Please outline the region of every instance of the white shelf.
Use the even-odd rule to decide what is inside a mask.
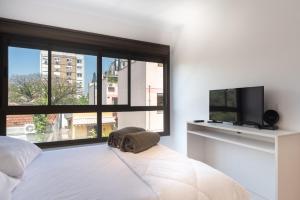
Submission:
[[[237,126],[230,124],[222,124],[202,122],[198,123],[192,122],[187,122],[187,152],[189,157],[206,163],[232,177],[238,181],[246,188],[253,193],[251,200],[262,200],[266,199],[271,200],[275,200],[298,199],[300,192],[298,188],[300,184],[299,172],[300,160],[299,151],[300,153],[300,131],[270,130],[261,130],[253,127]],[[214,143],[208,142],[206,140],[219,141]],[[252,149],[256,151],[247,150]]]
[[[238,132],[245,133],[251,135],[264,136],[262,137],[274,138],[277,136],[281,136],[295,134],[299,134],[299,132],[290,131],[280,130],[271,130],[259,129],[251,127],[241,126],[236,126],[231,124],[219,123],[212,123],[202,122],[198,123],[192,122],[188,122],[188,124],[192,124],[194,125],[212,128],[223,130]]]
[[[193,134],[212,139],[224,142],[241,146],[256,150],[262,151],[268,153],[275,154],[275,144],[270,142],[263,141],[247,138],[246,138],[241,135],[226,134],[222,133],[206,131],[200,130],[202,131],[194,131],[188,130],[188,133]]]

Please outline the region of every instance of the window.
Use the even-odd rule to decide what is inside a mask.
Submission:
[[[67,57],[66,60],[68,66],[72,66],[72,59],[74,58]]]
[[[60,114],[42,114],[20,115],[8,115],[6,119],[7,135],[16,138],[22,139],[36,143],[57,141],[82,139],[91,138],[96,138],[97,113],[62,113]]]
[[[164,105],[163,94],[161,93],[157,93],[157,106],[163,106]],[[164,111],[160,110],[156,112],[159,114],[162,114],[163,112]]]
[[[116,97],[112,97],[112,103],[113,105],[117,105],[118,103],[118,98]]]
[[[169,129],[169,110],[168,75],[169,47],[155,44],[149,45],[142,42],[106,36],[92,35],[87,34],[84,40],[85,33],[72,32],[72,38],[64,36],[69,34],[68,30],[56,29],[64,34],[57,40],[53,39],[57,34],[50,28],[42,40],[35,37],[39,34],[39,25],[24,24],[31,35],[14,37],[20,28],[16,22],[13,34],[6,33],[5,37],[0,33],[1,42],[0,67],[0,135],[23,139],[35,143],[41,147],[48,147],[106,141],[109,133],[113,130],[129,126],[139,126],[151,131],[156,131],[163,135],[168,135]]]
[[[55,65],[59,65],[60,59],[59,57],[54,57],[54,63]]]
[[[51,86],[51,106],[60,105],[97,105],[98,90],[97,69],[97,56],[86,55],[66,52],[50,51],[52,59],[51,76],[51,84],[49,85],[48,77],[49,77],[48,71],[49,65],[45,65],[44,59],[48,58],[48,50],[31,49],[15,47],[9,47],[9,105],[49,105],[48,94],[48,87]],[[126,105],[130,111],[131,106],[153,106],[164,107],[163,86],[163,65],[159,63],[131,60],[131,105],[128,105],[128,85],[129,71],[128,60],[118,58],[102,57],[102,105]],[[47,114],[38,112],[33,114],[15,114],[6,116],[6,134],[9,136],[26,140],[36,143],[44,143],[97,138],[98,114],[93,112],[77,113],[72,113],[64,112]],[[117,112],[99,112],[102,119],[102,125],[101,134],[103,138],[107,137],[111,131],[128,126],[137,126],[145,128],[146,130],[164,132],[164,110],[148,111],[145,107],[146,111],[125,112],[127,111]],[[78,66],[72,64],[72,60],[78,60],[78,56],[83,63],[78,70]],[[29,66],[26,70],[22,69],[24,65]],[[16,55],[22,55],[20,60]],[[55,65],[60,61],[62,65]],[[38,58],[43,58],[41,63]]]
[[[112,100],[116,98],[118,99],[118,104],[127,104],[128,102],[128,60],[126,59],[103,57],[102,60],[102,104],[107,105],[114,105],[115,102]]]
[[[115,87],[109,86],[108,88],[108,92],[115,92]]]
[[[48,54],[44,54],[40,55],[42,51],[38,49],[34,49],[14,47],[8,47],[8,72],[9,76],[8,87],[8,105],[13,106],[30,106],[47,105],[48,93],[48,87],[47,83],[48,77],[48,65],[40,64],[40,58],[46,59]]]
[[[84,83],[80,82],[77,82],[77,88],[82,88],[82,84]]]
[[[157,105],[159,106],[163,106],[163,102],[164,104],[163,99],[163,93],[157,93]]]
[[[132,105],[137,106],[159,106],[163,105],[163,98],[157,99],[158,94],[163,97],[163,68],[161,63],[148,62],[140,61],[136,61],[132,60],[131,63],[131,99]],[[162,100],[159,103],[158,100]]]
[[[163,114],[159,114],[155,111],[140,111],[136,112],[104,112],[102,115],[102,130],[106,130],[102,132],[102,136],[104,137],[108,137],[111,131],[130,126],[134,126],[143,128],[149,131],[153,131],[160,132],[164,130],[163,119]]]
[[[47,56],[43,56],[42,64],[48,65],[48,57]]]
[[[64,59],[68,62],[72,64],[71,59],[76,60],[79,58],[82,60],[86,59],[86,65],[82,65],[82,71],[86,71],[85,76],[82,76],[82,73],[77,73],[76,64],[72,65],[61,65],[61,73],[58,79],[52,80],[51,88],[52,92],[51,105],[86,105],[97,104],[89,100],[89,92],[93,76],[96,72],[97,66],[96,61],[97,63],[97,57],[95,56],[78,54],[74,53],[53,51],[51,53],[53,57],[59,57],[63,60]],[[78,81],[80,77],[80,82]]]

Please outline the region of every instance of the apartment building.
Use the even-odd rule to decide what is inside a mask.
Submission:
[[[160,63],[149,62],[139,61],[131,61],[131,98],[131,106],[163,106],[163,65]],[[147,130],[160,132],[164,129],[163,125],[163,121],[164,115],[163,111],[141,111],[139,112],[118,112],[118,128],[129,126],[133,126],[142,127]],[[118,84],[119,90],[124,92],[119,92],[119,99],[126,99],[126,93],[123,89],[125,85],[127,88],[126,82],[127,70],[120,70],[119,73],[119,77]]]
[[[159,63],[136,61],[132,61],[131,66],[132,70],[131,75],[131,94],[136,98],[132,98],[131,105],[136,106],[163,106],[163,65]],[[127,60],[119,59],[114,59],[106,70],[102,73],[102,104],[109,105],[122,105],[127,104],[128,98],[127,87],[128,89],[128,65]],[[106,113],[102,117],[102,122],[105,127],[104,133],[107,134],[108,130],[112,130],[116,128],[122,128],[128,126],[134,126],[143,127],[148,130],[155,131],[163,131],[163,119],[164,115],[162,111],[148,111],[146,112],[128,112]],[[96,81],[92,81],[89,85],[89,104],[94,104],[97,100],[97,85]],[[111,119],[115,119],[113,123]]]
[[[84,93],[84,69],[85,65],[84,60],[84,56],[79,54],[60,52],[52,52],[51,58],[52,68],[51,77],[52,75],[52,80],[61,81],[65,81],[69,83],[70,84],[76,84],[76,92],[78,96],[78,97],[83,95]],[[40,56],[40,72],[43,77],[47,77],[48,75],[48,51],[41,51]]]

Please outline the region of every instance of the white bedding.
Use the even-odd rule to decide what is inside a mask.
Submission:
[[[43,152],[40,156],[36,158],[26,170],[20,183],[13,192],[12,197],[13,200],[122,200],[152,200],[157,199],[153,191],[122,162],[106,145],[91,146]]]
[[[21,182],[14,191],[12,195],[12,200],[112,200],[150,200],[154,199],[169,200],[249,200],[248,193],[234,181],[216,170],[200,162],[188,159],[169,149],[161,145],[157,145],[146,151],[138,154],[124,153],[116,149],[111,149],[105,145],[98,145],[84,147],[44,152],[27,168]]]
[[[237,183],[222,173],[203,163],[187,158],[164,146],[160,145],[156,145],[150,149],[139,154],[125,153],[115,149],[114,152],[134,171],[144,180],[148,183],[157,194],[161,200],[246,200],[250,199],[249,194]]]

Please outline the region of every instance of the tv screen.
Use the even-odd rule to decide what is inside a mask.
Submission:
[[[231,122],[242,125],[243,124],[250,124],[263,125],[264,101],[264,89],[263,85],[258,87],[237,88],[231,89],[211,90],[209,96],[209,118],[214,121]]]

